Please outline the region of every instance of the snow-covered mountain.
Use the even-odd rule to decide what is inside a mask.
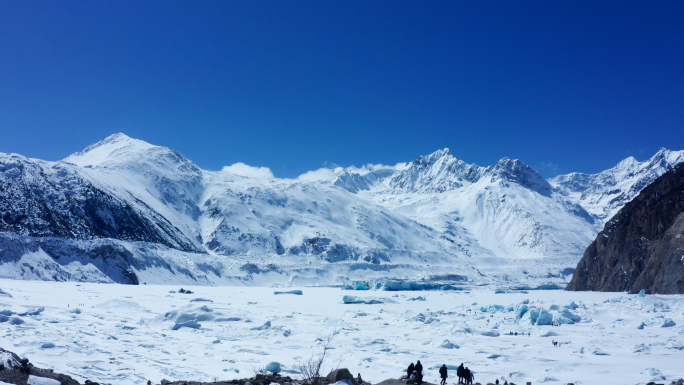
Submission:
[[[589,213],[598,217],[604,223],[614,216],[625,204],[633,199],[642,189],[650,184],[656,179],[679,163],[684,162],[684,151],[672,151],[662,147],[654,156],[647,160],[639,162],[633,157],[626,158],[614,167],[597,174],[573,173],[556,177],[549,181],[561,194],[578,203]]]
[[[609,214],[661,173],[684,159],[682,153],[662,150],[648,162],[623,161],[615,168],[596,175],[570,174],[547,181],[522,161],[505,158],[490,168],[464,162],[445,149],[396,166],[371,166],[316,170],[294,179],[276,179],[270,172],[243,165],[227,167],[220,171],[205,171],[174,150],[116,134],[56,163],[0,153],[0,244],[1,254],[0,276],[14,278],[97,281],[131,283],[189,282],[206,284],[238,282],[250,284],[291,283],[337,284],[382,278],[452,280],[480,283],[541,284],[549,281],[563,283]]]

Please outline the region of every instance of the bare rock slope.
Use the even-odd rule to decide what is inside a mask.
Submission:
[[[684,293],[684,164],[680,164],[657,179],[650,185],[643,189],[637,197],[627,204],[609,221],[584,253],[568,286],[567,290],[620,291],[638,292],[643,288],[648,293],[660,293],[665,294]]]

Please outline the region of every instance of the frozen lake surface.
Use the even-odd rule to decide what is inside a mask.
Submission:
[[[492,288],[476,288],[469,292],[427,291],[408,292],[360,291],[313,287],[183,287],[193,294],[179,293],[180,286],[147,285],[131,286],[85,283],[0,280],[0,346],[27,358],[36,365],[70,375],[84,383],[85,379],[114,384],[140,384],[150,380],[158,384],[162,379],[207,381],[251,377],[271,362],[280,362],[288,376],[298,378],[297,365],[322,352],[322,341],[334,333],[324,371],[343,366],[373,383],[401,376],[410,362],[421,361],[426,369],[426,381],[439,382],[438,368],[445,363],[449,368],[449,383],[457,383],[455,368],[462,362],[475,373],[475,380],[482,383],[507,380],[518,383],[581,384],[644,384],[651,380],[667,382],[684,377],[684,295],[650,295],[643,297],[621,293],[596,293],[552,291],[495,294]],[[560,327],[533,323],[563,322]]]

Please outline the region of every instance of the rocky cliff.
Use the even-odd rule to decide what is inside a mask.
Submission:
[[[634,293],[644,289],[649,293],[661,293],[665,294],[684,293],[684,164],[680,164],[657,179],[651,184],[642,190],[638,196],[624,206],[605,226],[585,252],[567,289],[578,291],[588,290],[601,291],[628,291]]]

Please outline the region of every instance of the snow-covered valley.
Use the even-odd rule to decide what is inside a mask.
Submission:
[[[644,384],[651,380],[664,383],[684,376],[684,297],[680,295],[648,295],[644,297],[615,293],[544,291],[497,293],[489,287],[462,291],[358,291],[319,287],[226,287],[182,286],[193,294],[179,293],[180,285],[121,285],[88,283],[0,280],[0,346],[29,358],[33,364],[67,374],[83,383],[85,379],[121,385],[182,379],[207,381],[250,377],[273,361],[282,364],[286,374],[298,379],[297,366],[322,352],[321,342],[334,333],[324,370],[345,367],[373,383],[401,376],[408,364],[420,359],[426,369],[426,381],[438,382],[438,367],[445,363],[449,368],[449,383],[456,383],[455,368],[462,362],[475,373],[475,380],[484,383],[500,379],[519,383],[578,384]],[[560,327],[545,324],[560,321]],[[288,292],[301,289],[301,295]]]

